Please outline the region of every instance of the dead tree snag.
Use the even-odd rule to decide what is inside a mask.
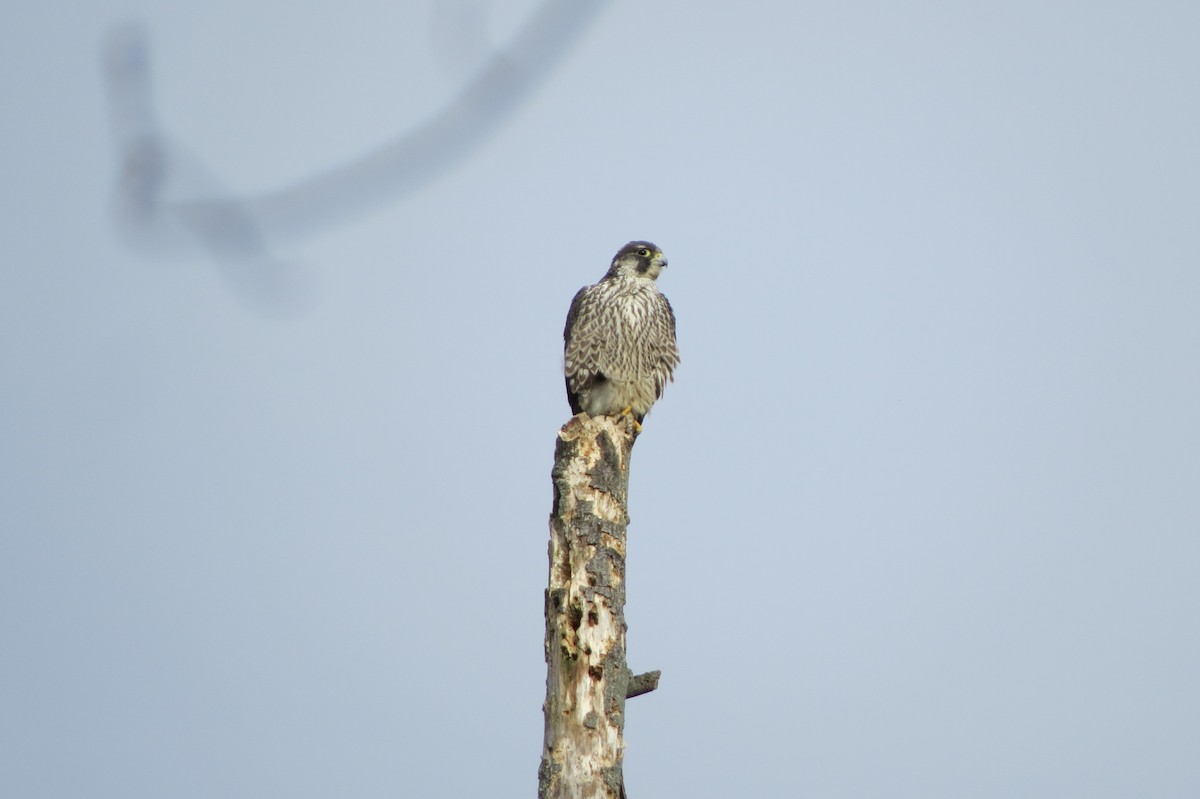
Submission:
[[[657,686],[658,671],[633,677],[626,664],[625,569],[629,459],[635,435],[632,419],[593,418],[580,413],[559,431],[553,470],[554,501],[550,520],[549,579],[545,597],[547,684],[544,746],[539,775],[539,799],[623,799],[623,731],[626,698],[651,691]]]

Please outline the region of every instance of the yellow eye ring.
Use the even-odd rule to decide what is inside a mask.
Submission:
[[[642,247],[644,248],[639,248],[637,252],[639,256],[643,257],[647,257],[650,255],[650,251],[646,248]]]

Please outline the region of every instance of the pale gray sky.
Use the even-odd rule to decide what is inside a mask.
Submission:
[[[623,2],[605,6],[525,103],[453,169],[394,201],[352,210],[336,225],[268,242],[272,262],[216,262],[199,252],[153,256],[129,247],[113,221],[114,152],[101,65],[102,40],[116,24],[140,20],[152,45],[157,116],[179,158],[178,193],[269,191],[361,155],[438,114],[484,61],[480,41],[501,48],[537,3],[486,1],[439,18],[433,1],[148,3],[105,0],[73,4],[10,1],[0,13],[0,96],[4,97],[0,253],[0,795],[12,797],[533,796],[542,735],[542,598],[554,435],[569,413],[560,377],[561,325],[574,291],[601,276],[617,247],[635,237],[659,243],[672,263],[660,283],[677,311],[683,364],[637,444],[632,471],[628,617],[631,667],[664,670],[659,691],[629,703],[625,780],[633,797],[1194,797],[1200,794],[1200,145],[1200,6],[1192,3]],[[244,271],[277,268],[289,298],[261,300]]]

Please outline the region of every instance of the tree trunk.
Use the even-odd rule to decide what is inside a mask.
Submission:
[[[623,728],[626,697],[654,690],[659,675],[653,672],[633,679],[626,664],[624,619],[628,468],[635,433],[633,420],[579,415],[570,420],[559,432],[552,475],[555,497],[550,521],[549,578],[545,599],[547,682],[544,746],[539,775],[539,799],[623,799]]]

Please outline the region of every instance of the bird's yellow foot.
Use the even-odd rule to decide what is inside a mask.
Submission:
[[[620,415],[629,417],[633,421],[637,433],[642,432],[642,425],[633,415],[631,406],[626,406],[620,413]]]

